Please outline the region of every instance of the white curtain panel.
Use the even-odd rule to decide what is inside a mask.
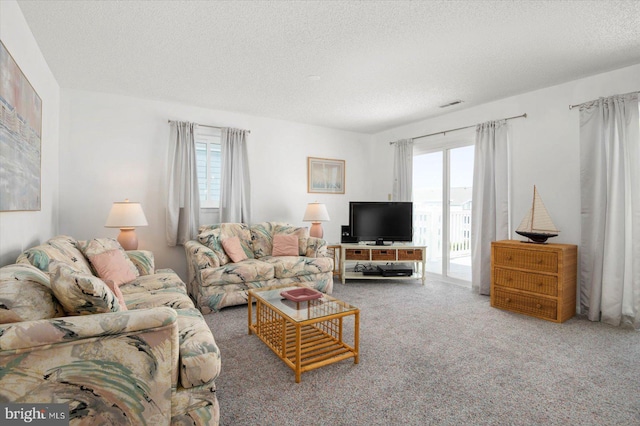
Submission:
[[[413,139],[404,139],[395,142],[394,157],[394,178],[392,194],[393,201],[412,201],[412,189],[413,167]]]
[[[476,126],[476,134],[472,202],[471,241],[472,273],[472,288],[482,295],[490,295],[491,269],[491,241],[509,239],[509,205],[508,182],[509,177],[508,140],[508,128],[506,120],[500,120],[483,123]]]
[[[580,272],[579,270],[581,308],[591,321],[601,321],[612,325],[631,324],[636,328],[640,328],[640,146],[638,106],[638,93],[601,98],[580,107],[581,219]]]
[[[183,122],[170,122],[170,135],[168,159],[168,182],[166,221],[166,241],[169,246],[183,245],[187,241],[196,237],[199,225],[199,211],[200,205],[196,164],[196,158],[194,136],[195,123]]]
[[[221,168],[220,222],[246,223],[250,223],[250,179],[248,163],[247,146],[247,135],[248,131],[237,129],[226,128],[222,129],[221,152],[222,161]]]

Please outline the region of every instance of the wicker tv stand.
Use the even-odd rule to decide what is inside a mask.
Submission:
[[[354,244],[341,244],[340,266],[341,280],[343,284],[349,279],[362,279],[409,280],[421,279],[424,286],[426,282],[425,272],[426,260],[426,246],[416,246],[409,244],[400,245],[396,244],[385,246]],[[347,264],[353,264],[357,262],[367,264],[387,264],[410,263],[414,265],[416,269],[412,275],[408,276],[399,276],[365,275],[361,272],[347,271]]]

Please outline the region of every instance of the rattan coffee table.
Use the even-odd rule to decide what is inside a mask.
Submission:
[[[302,302],[293,302],[282,297],[281,292],[305,286],[302,283],[249,290],[248,295],[248,334],[254,333],[269,347],[295,372],[295,382],[300,383],[301,373],[353,357],[356,365],[359,361],[359,309],[324,293],[321,298]],[[353,347],[343,341],[343,319],[353,316]],[[253,319],[253,310],[255,309],[255,323]],[[255,301],[255,308],[251,305]]]

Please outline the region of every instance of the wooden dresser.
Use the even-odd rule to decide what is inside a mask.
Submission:
[[[491,306],[555,322],[563,322],[575,315],[576,302],[577,246],[565,244],[535,244],[512,240],[492,242],[491,251]]]

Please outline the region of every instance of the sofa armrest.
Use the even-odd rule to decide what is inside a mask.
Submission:
[[[214,268],[220,267],[220,260],[213,250],[197,241],[193,240],[185,242],[184,246],[187,258],[187,262],[193,264],[197,269]]]
[[[90,422],[97,424],[128,422],[140,424],[169,424],[171,417],[171,394],[177,385],[179,340],[177,314],[172,308],[161,307],[150,309],[72,317],[65,317],[0,325],[0,400],[19,403],[66,403],[69,407],[70,420]]]
[[[52,345],[68,343],[90,338],[108,338],[167,326],[175,322],[177,318],[175,310],[165,307],[145,309],[79,316],[72,316],[4,324],[0,324],[0,355],[5,355],[7,351],[16,351],[42,349]]]
[[[186,255],[188,274],[187,287],[190,297],[195,301],[199,300],[199,292],[202,287],[202,283],[201,270],[220,267],[220,261],[216,254],[208,247],[195,240],[189,240],[184,245]]]
[[[131,250],[126,252],[130,260],[133,262],[141,276],[149,275],[153,275],[155,272],[155,262],[153,252],[145,250]]]
[[[309,237],[307,240],[307,244],[306,257],[318,258],[321,257],[333,257],[328,253],[327,248],[328,245],[327,242],[323,239],[315,237]]]

